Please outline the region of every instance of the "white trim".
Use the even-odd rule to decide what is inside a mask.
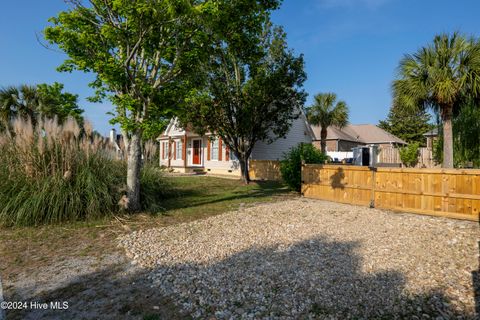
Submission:
[[[174,153],[175,151],[175,155],[174,159],[177,160],[183,160],[183,140],[181,139],[174,139],[175,144],[175,148]]]
[[[221,151],[219,147],[220,147],[219,140],[217,139],[213,140],[210,140],[210,160],[208,161],[219,161],[219,156]],[[213,156],[213,148],[215,143],[217,144],[217,148],[216,146],[217,152],[216,157]],[[222,158],[223,160],[223,157]]]

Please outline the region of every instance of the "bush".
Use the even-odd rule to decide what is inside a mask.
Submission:
[[[12,122],[11,130],[5,130],[0,136],[0,225],[33,225],[90,219],[108,215],[117,209],[126,171],[125,164],[115,159],[115,152],[106,140],[98,136],[94,136],[90,125],[86,122],[84,133],[73,119],[68,119],[62,126],[55,120],[37,120],[35,127],[30,120],[16,119]]]
[[[151,164],[147,164],[142,168],[141,177],[141,191],[140,196],[142,209],[151,213],[157,213],[163,211],[164,209],[161,205],[163,200],[170,196],[171,196],[172,187],[163,176],[162,171],[159,167]]]
[[[414,167],[417,163],[418,161],[419,143],[417,142],[413,143],[410,143],[407,147],[400,148],[399,152],[402,163],[408,167]]]
[[[282,178],[287,184],[291,188],[295,190],[300,191],[301,187],[301,170],[302,160],[309,164],[323,163],[327,160],[327,156],[323,154],[316,148],[311,144],[305,144],[301,143],[298,146],[291,148],[289,152],[285,154],[283,159],[280,164],[280,169]]]

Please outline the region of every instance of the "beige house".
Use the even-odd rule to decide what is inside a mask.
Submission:
[[[189,172],[200,171],[208,173],[240,176],[240,170],[239,163],[235,156],[223,142],[220,138],[215,138],[209,133],[202,136],[190,130],[182,128],[176,119],[172,119],[163,134],[157,139],[160,145],[160,165],[166,167],[171,168],[173,171],[185,173]],[[300,143],[311,143],[314,137],[312,130],[306,119],[305,115],[301,113],[300,117],[293,121],[289,131],[284,138],[280,138],[270,144],[261,141],[257,142],[252,152],[250,160],[278,160],[282,159],[284,153],[294,146]]]
[[[340,128],[334,126],[328,127],[326,143],[327,151],[334,152],[350,152],[354,147],[366,145],[376,145],[380,147],[394,147],[403,146],[407,144],[406,142],[399,138],[374,125],[367,124],[354,125],[350,124],[340,129]],[[312,130],[315,136],[313,143],[316,147],[320,149],[320,139],[321,126],[312,126]]]

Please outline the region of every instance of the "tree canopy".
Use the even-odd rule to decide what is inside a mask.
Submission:
[[[343,101],[337,101],[337,95],[334,93],[320,93],[314,96],[314,104],[307,109],[307,115],[308,119],[312,125],[321,126],[321,149],[322,153],[326,153],[326,140],[328,132],[328,127],[335,126],[342,128],[348,124],[349,110],[346,103]]]
[[[93,73],[96,79],[89,85],[95,89],[95,94],[90,100],[99,101],[106,97],[112,101],[116,108],[113,121],[120,124],[127,149],[128,170],[127,175],[127,209],[131,211],[140,211],[140,187],[139,178],[141,166],[141,140],[144,132],[155,126],[159,117],[164,117],[175,106],[171,104],[178,96],[177,89],[186,90],[194,77],[182,77],[191,73],[191,69],[199,64],[199,57],[205,53],[200,49],[208,39],[198,27],[199,15],[212,9],[209,1],[180,0],[89,0],[86,6],[79,0],[70,0],[71,8],[50,19],[51,25],[44,30],[45,37],[51,44],[55,44],[69,56],[58,69],[69,72],[76,70]]]
[[[242,30],[246,27],[252,29],[250,33],[237,37],[237,33],[222,29],[220,23],[213,26],[215,41],[211,49],[211,58],[204,67],[206,85],[189,99],[182,121],[192,125],[199,132],[211,131],[222,139],[239,160],[244,182],[249,183],[248,160],[257,141],[265,141],[270,143],[287,134],[293,120],[299,116],[306,96],[301,88],[306,78],[303,57],[297,56],[287,47],[286,36],[282,28],[273,26],[269,20],[269,12],[272,6],[262,7],[261,16],[247,10],[243,12],[239,23],[249,23],[245,27],[235,24],[230,27]],[[232,6],[232,14],[239,14],[240,5]]]
[[[434,126],[431,122],[431,116],[424,108],[407,108],[395,105],[391,107],[391,108],[386,119],[379,122],[378,127],[379,127],[409,143],[417,142],[421,145],[425,145],[426,138],[423,135],[434,128]]]
[[[480,95],[480,42],[476,39],[469,39],[457,33],[450,34],[444,34],[436,36],[431,44],[421,48],[414,54],[405,56],[400,62],[397,79],[393,83],[394,103],[405,108],[430,108],[440,115],[443,125],[443,167],[449,168],[453,167],[453,140],[452,119],[454,115],[458,111],[467,96],[477,100]]]
[[[64,122],[69,117],[73,117],[80,124],[84,123],[82,115],[83,111],[78,104],[78,95],[63,91],[64,85],[56,82],[51,85],[47,84],[11,86],[0,89],[0,111],[1,119],[4,124],[12,119],[16,117],[30,117],[33,122],[38,117],[57,118],[60,123]]]

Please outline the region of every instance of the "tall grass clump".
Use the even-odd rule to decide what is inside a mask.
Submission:
[[[116,160],[115,151],[106,139],[94,134],[91,126],[87,121],[82,130],[73,118],[68,119],[60,125],[56,119],[35,119],[33,126],[31,119],[17,118],[0,135],[0,225],[34,225],[100,218],[117,210],[126,171],[124,163]]]
[[[177,195],[175,190],[169,182],[164,176],[160,168],[152,163],[146,163],[142,168],[140,180],[141,185],[140,200],[142,209],[147,212],[156,214],[165,210],[161,203],[166,199]]]

